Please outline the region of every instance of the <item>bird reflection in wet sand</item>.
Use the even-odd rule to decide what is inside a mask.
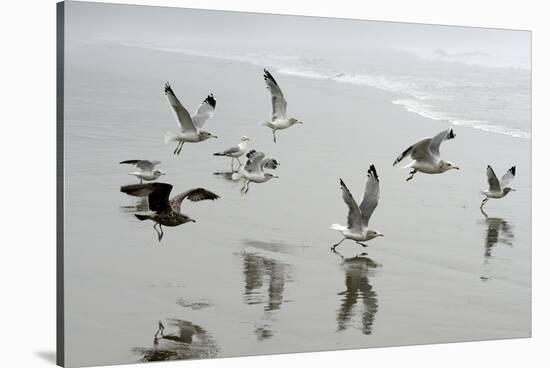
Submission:
[[[247,253],[243,253],[243,267],[245,279],[245,289],[244,294],[246,303],[252,305],[266,303],[264,310],[271,311],[279,309],[284,301],[283,296],[286,279],[288,278],[289,265],[283,263],[272,259],[255,254]],[[267,293],[267,302],[261,295],[265,280],[268,282]]]
[[[142,197],[135,201],[136,202],[132,205],[128,205],[120,206],[121,212],[126,213],[145,212],[149,210],[148,200],[147,197]]]
[[[178,332],[165,334],[165,327],[161,320],[159,321],[157,330],[153,339],[153,347],[149,348],[133,348],[134,353],[141,355],[140,361],[144,362],[174,360],[211,358],[216,357],[219,352],[219,348],[208,332],[201,327],[188,321],[174,319],[169,321],[169,326]]]
[[[492,256],[492,252],[494,247],[497,243],[505,244],[511,246],[513,245],[512,240],[514,239],[513,226],[505,220],[501,218],[494,217],[490,217],[481,209],[482,214],[485,216],[485,220],[481,222],[487,226],[487,232],[485,242],[485,251],[484,255],[487,261]]]
[[[354,257],[346,258],[336,251],[334,253],[341,257],[342,261],[342,267],[345,272],[345,278],[346,290],[338,294],[342,297],[342,303],[337,315],[338,331],[346,330],[349,326],[350,321],[354,314],[354,309],[358,301],[361,300],[363,305],[363,309],[361,317],[361,330],[363,334],[368,335],[372,333],[372,327],[378,308],[377,294],[373,289],[368,277],[370,270],[380,266],[371,259],[366,256],[366,253],[362,253]]]

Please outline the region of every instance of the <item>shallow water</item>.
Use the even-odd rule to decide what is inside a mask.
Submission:
[[[444,143],[442,153],[462,169],[437,176],[420,175],[405,183],[406,172],[390,166],[396,156],[413,141],[446,128],[446,124],[421,117],[391,103],[396,95],[370,87],[276,75],[289,101],[289,112],[306,123],[280,132],[278,143],[273,145],[270,131],[256,124],[270,115],[270,102],[261,77],[261,68],[242,63],[131,48],[73,45],[66,77],[65,233],[66,337],[68,365],[85,365],[415,344],[530,336],[531,184],[530,140],[457,127],[457,139]],[[182,204],[182,211],[198,222],[166,229],[162,242],[158,242],[150,222],[138,222],[133,213],[146,209],[146,202],[120,193],[119,186],[135,182],[131,166],[117,164],[124,159],[161,159],[162,181],[173,184],[175,193],[200,186],[219,194],[220,200]],[[369,163],[376,164],[381,180],[382,198],[370,224],[386,236],[372,241],[367,249],[347,240],[333,253],[330,248],[341,236],[328,228],[334,222],[345,223],[346,214],[337,179],[343,178],[356,198],[360,197]],[[173,147],[163,144],[163,134],[176,126],[162,91],[165,80],[169,80],[180,100],[192,110],[210,91],[219,99],[215,117],[205,127],[221,139],[184,145],[181,156],[172,155]],[[238,142],[242,133],[252,137],[252,147],[274,156],[281,164],[275,180],[251,186],[250,192],[243,196],[239,184],[218,173],[229,172],[231,160],[211,155]],[[515,163],[519,174],[512,186],[518,190],[504,199],[487,203],[487,217],[479,211],[480,191],[486,186],[485,167],[489,162],[499,174]],[[166,325],[166,338],[153,339],[160,320]]]

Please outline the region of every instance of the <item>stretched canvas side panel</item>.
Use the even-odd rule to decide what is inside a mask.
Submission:
[[[56,360],[58,365],[64,366],[64,264],[64,215],[63,211],[64,207],[64,133],[63,125],[64,111],[64,31],[65,25],[64,16],[65,10],[64,3],[61,2],[57,4],[57,77],[57,87],[56,91],[57,99],[57,143],[56,141],[57,175],[56,191],[57,197],[57,302],[57,325]]]

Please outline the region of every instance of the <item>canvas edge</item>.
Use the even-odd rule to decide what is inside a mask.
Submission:
[[[65,341],[64,298],[64,80],[65,14],[65,2],[58,2],[56,5],[56,329],[56,364],[63,367],[65,363],[65,353],[64,349]]]

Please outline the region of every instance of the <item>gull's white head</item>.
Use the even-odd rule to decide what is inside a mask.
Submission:
[[[289,121],[292,124],[290,125],[299,124],[303,124],[303,122],[298,120],[294,118],[290,118]]]
[[[217,136],[212,134],[212,133],[205,131],[200,131],[199,133],[199,137],[200,141],[203,141],[212,138],[218,138]]]
[[[445,171],[447,171],[453,169],[459,170],[459,167],[458,167],[454,165],[450,162],[449,161],[441,160],[439,164],[440,169],[444,172]]]
[[[384,236],[383,234],[375,230],[367,230],[367,240],[373,239],[377,237],[381,237]]]
[[[503,194],[504,196],[508,194],[508,193],[512,191],[516,191],[517,190],[507,187],[506,186],[503,190]]]
[[[165,173],[160,170],[154,170],[153,173],[153,175],[157,178],[161,176],[161,175],[165,175]]]
[[[250,138],[245,135],[244,135],[240,137],[241,142],[251,141],[250,140]]]

